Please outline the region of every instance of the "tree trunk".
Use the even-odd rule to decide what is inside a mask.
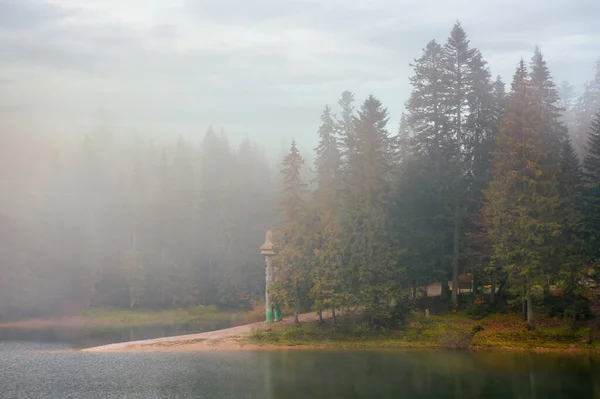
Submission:
[[[336,310],[334,306],[331,310],[332,312],[332,318],[334,326],[337,325]]]
[[[532,299],[530,293],[528,292],[526,297],[527,307],[527,322],[529,326],[530,327],[534,327],[534,315]]]
[[[130,289],[129,296],[129,309],[133,309],[136,303],[136,299],[135,296],[131,290]]]
[[[441,296],[443,300],[447,300],[448,299],[449,289],[447,277],[445,275],[444,281],[441,282]]]
[[[491,284],[490,299],[490,303],[493,304],[496,302],[496,295],[497,275],[497,271],[495,266],[493,267],[491,278]]]
[[[322,310],[320,308],[318,311],[319,323],[322,324],[324,323],[322,314]]]
[[[294,303],[294,320],[296,325],[300,325],[299,318],[299,299],[298,284],[297,279],[295,279],[294,286],[294,298],[295,296]]]
[[[459,289],[458,276],[459,261],[460,249],[460,235],[461,231],[460,220],[460,205],[458,201],[455,207],[454,220],[454,234],[452,268],[452,302],[454,306],[458,306],[458,293]]]

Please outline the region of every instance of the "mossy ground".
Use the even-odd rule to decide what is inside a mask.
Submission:
[[[256,330],[247,338],[251,343],[291,346],[364,347],[421,347],[444,348],[517,349],[579,350],[600,351],[600,336],[594,328],[582,324],[573,326],[569,321],[555,318],[539,318],[535,329],[530,329],[519,314],[494,314],[475,320],[463,313],[452,313],[426,318],[419,313],[413,313],[395,329],[374,329],[356,320],[342,320],[337,327],[330,322],[322,323],[306,323],[299,326],[275,326],[269,330]]]

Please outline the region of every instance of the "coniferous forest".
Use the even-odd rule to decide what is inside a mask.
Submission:
[[[214,305],[226,308],[249,308],[265,297],[264,261],[257,250],[272,227],[277,254],[274,260],[278,278],[272,293],[276,301],[296,313],[360,307],[371,322],[383,325],[399,318],[423,296],[423,288],[439,282],[441,300],[456,309],[479,298],[490,307],[510,306],[521,311],[532,326],[538,313],[552,305],[555,313],[570,319],[588,318],[590,293],[600,277],[600,59],[582,90],[555,81],[539,47],[528,58],[516,59],[513,77],[493,77],[481,51],[473,47],[459,22],[444,42],[430,41],[412,63],[411,92],[398,126],[390,126],[387,108],[373,94],[361,100],[348,90],[322,110],[315,153],[301,153],[294,141],[275,169],[260,146],[246,139],[238,146],[230,146],[226,134],[209,128],[200,146],[181,140],[161,146],[141,137],[125,144],[116,143],[104,127],[84,136],[71,150],[7,136],[0,145],[0,316],[36,316],[97,306],[163,308]],[[471,287],[460,295],[458,287],[467,277]]]

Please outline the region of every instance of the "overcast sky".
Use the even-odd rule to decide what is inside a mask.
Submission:
[[[578,88],[592,76],[592,62],[600,56],[600,0],[323,0],[317,1],[249,0],[0,0],[0,119],[13,125],[25,125],[53,134],[85,133],[98,124],[101,107],[109,124],[117,134],[139,133],[161,138],[182,135],[200,140],[209,124],[224,126],[233,142],[247,134],[264,145],[269,140],[279,149],[283,139],[296,138],[307,146],[314,142],[321,109],[326,104],[335,105],[340,92],[347,89],[355,92],[359,101],[371,92],[380,98],[391,114],[390,130],[394,131],[409,90],[410,63],[431,38],[444,42],[455,20],[460,19],[474,47],[480,48],[495,74],[501,74],[508,82],[521,55],[528,60],[535,44],[540,44],[557,82],[567,78]]]

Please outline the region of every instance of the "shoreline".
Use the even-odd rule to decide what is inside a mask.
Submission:
[[[235,351],[280,351],[303,350],[438,350],[499,351],[566,354],[580,356],[600,356],[600,347],[595,346],[588,348],[577,345],[561,346],[534,346],[525,342],[521,344],[517,342],[510,346],[500,344],[496,345],[479,345],[475,342],[466,346],[453,348],[449,346],[433,342],[416,342],[404,341],[391,338],[377,338],[370,340],[350,340],[339,339],[320,342],[316,341],[281,342],[265,341],[261,342],[257,337],[265,333],[280,333],[293,326],[293,318],[286,318],[280,323],[269,326],[264,322],[260,322],[209,332],[151,339],[136,341],[123,342],[76,350],[82,352],[96,353],[117,352],[168,352]],[[299,317],[303,323],[316,321],[316,316],[312,314],[304,314]]]
[[[383,342],[379,344],[354,342],[346,344],[340,343],[324,343],[289,345],[290,344],[255,343],[244,337],[237,336],[226,338],[209,339],[195,338],[193,333],[190,337],[186,336],[174,337],[170,341],[154,342],[157,340],[134,341],[88,348],[77,351],[82,352],[92,353],[125,352],[193,352],[216,351],[230,352],[235,351],[287,351],[304,350],[308,351],[321,350],[338,350],[342,351],[363,350],[452,350],[482,352],[521,352],[561,354],[579,356],[600,356],[600,349],[589,349],[577,347],[573,348],[565,348],[501,346],[497,347],[479,346],[470,346],[466,348],[454,349],[435,344],[387,344]]]

